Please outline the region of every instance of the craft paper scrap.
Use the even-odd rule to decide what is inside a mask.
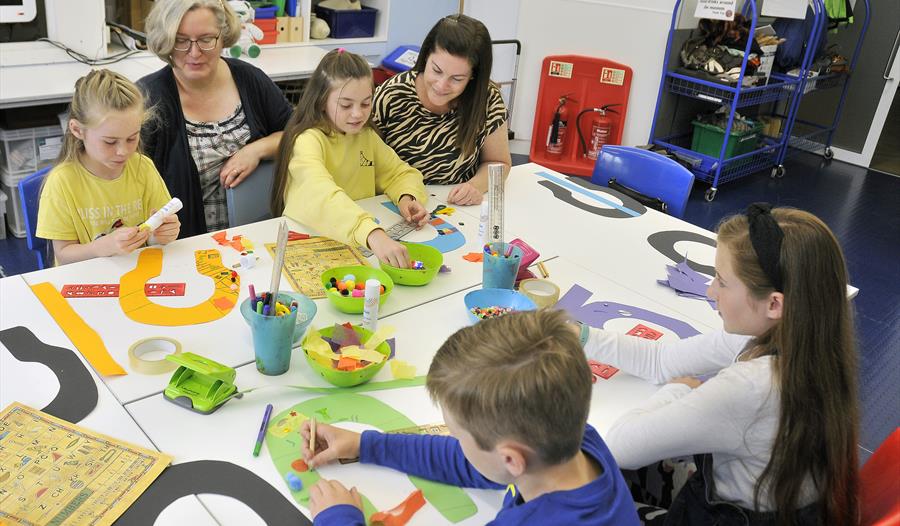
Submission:
[[[404,361],[396,359],[389,360],[389,362],[393,378],[396,379],[410,379],[416,377],[416,367]]]
[[[149,247],[139,254],[136,267],[121,277],[119,302],[124,313],[134,321],[151,325],[170,326],[194,325],[214,321],[227,315],[236,305],[240,290],[240,276],[223,266],[219,250],[195,250],[195,264],[198,273],[213,280],[214,288],[211,296],[196,305],[188,307],[173,307],[157,304],[148,299],[145,289],[147,281],[159,275],[162,269],[163,250]]]
[[[170,456],[143,448],[75,425],[19,403],[13,403],[0,413],[0,491],[0,523],[31,524],[49,524],[61,526],[89,525],[96,526],[110,526],[147,488],[172,461]]]
[[[369,265],[368,261],[359,250],[329,238],[316,236],[288,242],[285,252],[283,274],[295,291],[303,294],[312,299],[318,299],[325,298],[325,291],[321,281],[321,276],[326,270],[342,266]],[[275,243],[265,245],[269,252],[274,257]]]
[[[98,373],[104,376],[127,374],[125,370],[112,358],[98,333],[85,322],[54,287],[50,282],[43,282],[30,287],[38,299],[79,351]]]

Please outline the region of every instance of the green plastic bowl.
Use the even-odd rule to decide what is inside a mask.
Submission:
[[[339,387],[350,387],[362,384],[372,379],[384,366],[388,362],[387,358],[379,364],[371,364],[355,371],[341,371],[321,363],[311,356],[304,346],[303,350],[310,367],[327,381],[332,384]],[[360,339],[364,341],[373,333],[362,327],[353,325],[353,330],[360,335]],[[387,357],[390,356],[390,348],[387,342],[382,342],[375,350]],[[320,336],[329,338],[333,335],[334,326],[318,329]]]
[[[378,268],[361,266],[351,266],[335,267],[324,272],[321,277],[322,283],[326,290],[326,296],[329,300],[339,311],[350,314],[359,314],[363,312],[364,306],[364,297],[343,296],[329,292],[325,286],[333,276],[339,281],[348,274],[355,275],[357,282],[374,278],[379,280],[385,287],[385,291],[380,297],[379,306],[383,304],[394,288],[394,283],[390,276]]]
[[[381,263],[381,269],[391,277],[394,282],[399,285],[410,286],[423,286],[428,284],[438,273],[443,263],[443,255],[438,249],[424,244],[401,242],[407,247],[410,261],[421,261],[425,264],[425,269],[421,270],[399,268]]]

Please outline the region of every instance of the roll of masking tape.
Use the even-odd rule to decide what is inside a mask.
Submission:
[[[177,368],[177,364],[164,358],[155,360],[146,359],[142,356],[152,353],[164,353],[168,355],[173,355],[180,354],[183,349],[179,341],[166,337],[154,337],[140,340],[131,345],[128,352],[130,366],[133,371],[140,373],[153,375],[167,373]]]
[[[538,308],[551,307],[558,303],[560,291],[557,285],[545,279],[527,279],[521,281],[519,285],[519,292],[523,294],[534,302]]]

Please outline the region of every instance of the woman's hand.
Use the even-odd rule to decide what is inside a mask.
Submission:
[[[332,480],[321,479],[311,487],[309,492],[310,500],[310,512],[313,519],[321,512],[333,506],[348,504],[354,506],[362,512],[363,510],[362,500],[355,486],[349,490],[338,481]]]
[[[239,150],[230,157],[224,164],[220,172],[220,181],[225,188],[232,188],[237,186],[256,169],[261,159],[261,157],[255,153],[255,149],[250,146],[254,143],[250,143]]]
[[[368,246],[381,262],[397,268],[408,268],[409,260],[408,252],[405,246],[390,238],[383,229],[377,228],[370,233],[367,239]]]
[[[316,431],[316,451],[310,451],[309,446],[311,427],[311,420],[305,420],[301,427],[301,435],[303,439],[303,445],[301,449],[301,453],[304,460],[311,469],[342,459],[352,459],[359,456],[361,434],[327,424],[317,422]]]
[[[180,229],[180,221],[177,214],[170,214],[164,218],[163,223],[151,234],[151,244],[156,244],[165,245],[177,239]]]
[[[479,205],[483,200],[483,193],[473,185],[467,182],[458,185],[452,188],[448,195],[448,203],[465,206],[466,205]]]
[[[400,199],[398,203],[398,207],[401,214],[405,221],[416,224],[418,229],[422,228],[427,222],[429,215],[424,206],[414,198],[405,193]]]

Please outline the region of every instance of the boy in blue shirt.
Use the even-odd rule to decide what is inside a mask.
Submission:
[[[316,452],[309,451],[310,423],[305,421],[301,431],[305,440],[303,455],[310,468],[340,459],[359,456],[360,461],[389,467],[423,478],[463,487],[507,490],[501,509],[490,525],[561,524],[635,526],[639,524],[632,498],[611,454],[594,428],[586,424],[592,387],[591,376],[579,339],[563,312],[544,310],[513,313],[461,329],[449,338],[438,351],[430,367],[426,386],[432,398],[441,406],[445,422],[453,436],[385,434],[370,430],[359,434],[322,423],[316,429]],[[357,489],[348,490],[337,481],[322,480],[310,489],[310,507],[315,526],[365,524]]]

